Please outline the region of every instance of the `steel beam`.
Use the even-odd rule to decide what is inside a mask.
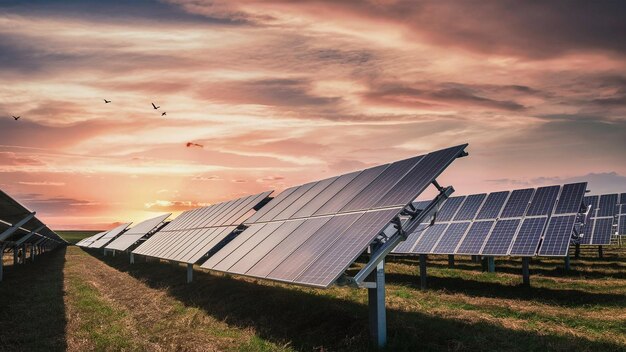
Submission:
[[[26,216],[25,218],[14,224],[0,235],[0,241],[4,241],[22,226],[35,217],[36,212],[33,212]]]
[[[493,273],[495,272],[495,258],[493,257],[487,257],[487,262],[488,272]]]
[[[40,231],[46,227],[44,226],[40,226],[40,227],[30,232],[25,236],[21,238],[14,244],[19,245],[20,245],[24,243],[27,240]]]
[[[427,258],[426,254],[420,254],[419,257],[420,277],[420,288],[424,291],[427,287]]]
[[[455,259],[454,255],[448,255],[448,264],[449,268],[454,268],[455,264]]]
[[[193,264],[187,264],[187,283],[191,283],[193,280]]]
[[[523,257],[522,260],[522,269],[523,281],[523,285],[528,286],[530,286],[530,277],[529,266],[530,258],[528,257]]]
[[[368,296],[369,314],[370,330],[371,336],[379,348],[385,347],[387,340],[386,308],[385,305],[385,285],[384,260],[379,262],[375,271],[369,276],[375,281],[375,287],[368,288]]]

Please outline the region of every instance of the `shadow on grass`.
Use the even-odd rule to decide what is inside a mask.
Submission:
[[[35,262],[28,260],[26,264],[5,268],[4,282],[0,282],[0,351],[63,351],[67,349],[65,337],[66,320],[65,315],[63,280],[63,272],[66,248],[64,247],[36,257]]]
[[[261,338],[280,344],[286,344],[297,350],[308,351],[315,350],[352,351],[373,350],[368,331],[368,309],[365,303],[331,297],[331,291],[306,289],[270,283],[262,280],[235,279],[222,275],[212,275],[203,271],[194,271],[194,283],[185,284],[185,269],[181,266],[155,262],[128,264],[128,256],[104,257],[98,252],[88,252],[93,256],[122,272],[126,272],[153,288],[166,290],[169,294],[186,305],[199,308],[212,316],[233,326],[245,329],[252,328]],[[442,351],[487,350],[499,351],[594,350],[621,350],[623,346],[607,342],[594,342],[581,337],[519,331],[505,328],[499,325],[481,321],[474,322],[436,317],[417,311],[407,311],[387,309],[389,340],[388,351],[413,351],[417,349]]]

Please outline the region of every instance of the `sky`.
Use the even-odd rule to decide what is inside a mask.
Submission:
[[[122,221],[138,221],[167,212],[174,213],[267,190],[284,188],[469,142],[469,157],[456,160],[439,179],[442,184],[454,186],[458,195],[588,180],[591,193],[626,192],[626,2],[614,1],[412,1],[396,0],[332,1],[246,0],[24,1],[2,0],[0,10],[0,188],[32,209],[54,229],[107,229]]]

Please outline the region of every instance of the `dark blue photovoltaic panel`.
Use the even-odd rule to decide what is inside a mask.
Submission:
[[[524,189],[512,191],[510,196],[500,216],[501,218],[522,217],[526,212],[526,210],[535,190],[531,188],[529,189]]]
[[[451,223],[448,227],[438,243],[433,249],[430,253],[437,254],[454,254],[456,248],[461,241],[463,237],[470,225],[470,222],[463,222],[461,223]]]
[[[458,210],[465,198],[465,196],[460,196],[456,197],[450,197],[442,206],[437,216],[436,221],[439,222],[443,222],[450,221],[455,214]]]
[[[558,196],[560,188],[559,186],[549,186],[547,187],[542,187],[538,188],[534,195],[530,205],[526,214],[526,216],[532,216],[547,215],[551,214],[555,205],[556,200]]]
[[[626,235],[626,215],[621,215],[618,220],[618,234],[623,236]],[[622,205],[622,208],[624,208],[624,205]]]
[[[467,196],[463,204],[455,216],[453,221],[462,221],[473,220],[487,195],[485,194],[476,194]]]
[[[449,224],[435,224],[426,230],[417,243],[411,251],[412,253],[421,254],[426,254],[430,253],[431,249],[435,246],[441,236],[446,229]]]
[[[424,156],[420,156],[396,162],[394,162],[388,167],[370,184],[339,211],[342,212],[346,212],[365,209],[369,209],[373,204],[382,198],[405,174],[419,163]]]
[[[614,216],[615,214],[615,204],[617,204],[617,200],[618,194],[607,194],[600,196],[598,213],[596,215],[597,217]]]
[[[621,206],[620,204],[620,210],[619,214],[622,215],[626,214],[626,204],[622,204]]]
[[[428,200],[430,201],[417,201],[412,203],[413,207],[417,210],[424,210],[432,201]]]
[[[390,165],[388,164],[364,170],[326,203],[313,214],[318,215],[335,214],[356,196],[360,192],[366,187]]]
[[[556,207],[555,214],[562,214],[579,213],[587,185],[586,181],[581,183],[569,184],[564,185],[561,191],[558,202]]]
[[[626,204],[626,193],[621,193],[620,196],[620,204]]]
[[[425,190],[436,177],[458,157],[462,154],[467,145],[465,144],[430,153],[426,155],[418,165],[412,169],[398,182],[385,195],[382,199],[375,204],[372,208],[380,208],[392,206],[405,206],[414,200],[419,194]]]
[[[591,206],[588,217],[595,217],[595,212],[598,206],[599,196],[585,196],[584,198],[584,202],[585,206]]]
[[[457,254],[478,255],[495,221],[479,221],[473,223],[465,236],[458,249],[456,253]]]
[[[592,241],[591,245],[609,245],[610,243],[612,232],[613,218],[599,218],[595,220],[595,225],[593,231]]]
[[[418,225],[417,229],[408,236],[406,240],[402,242],[394,248],[393,253],[411,253],[411,249],[423,234],[425,229],[428,227],[428,224],[423,223]]]
[[[497,219],[507,199],[510,192],[508,191],[503,191],[501,192],[494,192],[489,194],[476,218],[478,220],[493,219]]]
[[[535,256],[536,251],[547,221],[547,217],[542,217],[538,218],[528,218],[524,219],[511,248],[510,255],[515,256]]]
[[[589,245],[592,243],[592,239],[593,229],[595,221],[595,219],[587,219],[585,223],[582,227],[580,232],[582,235],[582,237],[579,242],[580,244]]]
[[[509,220],[499,220],[494,227],[481,253],[483,255],[507,255],[511,244],[521,221],[520,219],[511,219]]]
[[[550,220],[545,234],[539,250],[538,254],[544,256],[567,256],[573,229],[576,219],[576,215],[565,215],[563,216],[553,216]]]

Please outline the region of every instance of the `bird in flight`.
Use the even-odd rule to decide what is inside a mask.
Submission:
[[[152,105],[155,110],[156,110],[160,108],[160,106],[156,106],[153,102]]]
[[[204,146],[200,144],[189,142],[187,142],[186,145],[188,148],[191,147],[196,147],[203,148]]]
[[[22,117],[20,116],[11,116],[13,117],[16,122],[18,120]]]
[[[108,100],[104,99],[105,104],[111,103],[111,100]]]
[[[166,116],[166,112],[164,112],[160,115],[162,116]]]

